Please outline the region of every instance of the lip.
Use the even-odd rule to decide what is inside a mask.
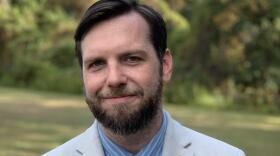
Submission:
[[[123,96],[118,96],[108,97],[104,97],[103,99],[105,103],[116,104],[125,103],[129,103],[135,100],[137,96],[135,95],[127,95]]]

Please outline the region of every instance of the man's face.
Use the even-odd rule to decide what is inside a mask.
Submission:
[[[155,116],[161,107],[160,103],[162,88],[162,81],[170,79],[172,64],[172,59],[170,53],[165,54],[163,61],[163,65],[161,67],[154,48],[149,39],[149,28],[147,23],[139,14],[132,12],[100,23],[94,26],[86,35],[81,44],[83,61],[83,70],[82,70],[86,100],[90,108],[97,120],[103,124],[103,126],[108,128],[114,132],[124,135],[134,133],[140,129],[144,128]]]

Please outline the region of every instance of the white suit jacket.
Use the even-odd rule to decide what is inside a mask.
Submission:
[[[245,156],[244,152],[237,148],[223,142],[202,134],[192,130],[183,126],[173,119],[172,119],[168,113],[167,114],[168,122],[162,156]],[[95,121],[91,127],[81,134],[60,146],[45,154],[42,156],[104,156],[103,149],[99,137],[97,129],[97,121]]]

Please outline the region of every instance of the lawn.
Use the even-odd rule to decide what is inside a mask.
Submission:
[[[0,88],[0,149],[0,156],[37,156],[62,143],[83,131],[93,122],[92,116],[88,110],[86,105],[83,101],[83,97],[51,93],[48,93],[24,90],[4,88]],[[181,106],[168,105],[164,107],[178,120],[186,126],[220,139],[243,149],[247,154],[247,156],[278,156],[280,152],[280,116],[247,113],[245,112],[218,111],[194,108]]]

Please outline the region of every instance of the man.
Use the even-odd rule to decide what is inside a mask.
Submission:
[[[78,57],[82,72],[86,101],[96,120],[92,126],[84,132],[78,136],[57,148],[45,154],[45,156],[159,156],[245,156],[242,151],[232,146],[184,127],[171,118],[169,114],[163,110],[161,100],[163,82],[168,82],[172,73],[172,58],[171,53],[166,44],[166,31],[165,24],[161,16],[148,6],[138,4],[134,1],[116,0],[100,0],[91,6],[86,12],[77,28],[75,36],[76,46],[76,52]]]

